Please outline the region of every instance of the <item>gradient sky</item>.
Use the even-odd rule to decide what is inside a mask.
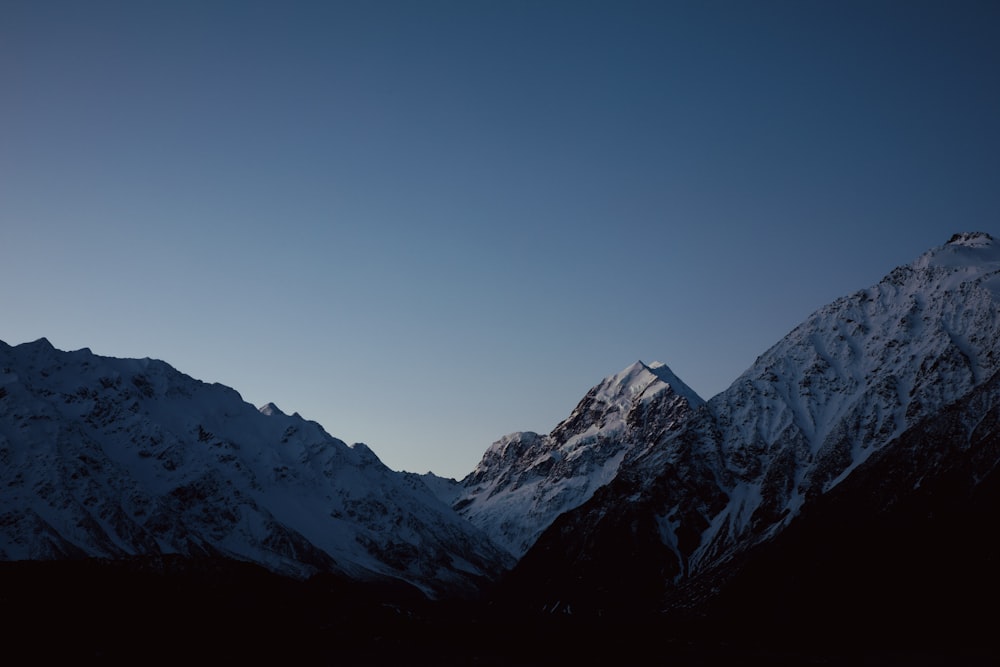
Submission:
[[[551,431],[591,386],[637,360],[664,362],[706,399],[722,390],[779,338],[824,303],[862,288],[961,230],[1000,232],[1000,3],[971,1],[520,2],[515,0],[325,2],[0,0],[0,339],[12,345],[45,336],[57,347],[113,356],[161,358],[194,377],[231,386],[257,406],[269,401],[318,422],[343,440],[367,442],[390,468],[464,477],[493,440],[514,430]]]

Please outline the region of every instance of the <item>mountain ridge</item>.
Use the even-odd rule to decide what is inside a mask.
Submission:
[[[508,556],[444,505],[419,479],[389,470],[365,444],[348,445],[325,432],[319,424],[268,406],[262,411],[247,403],[230,387],[196,381],[158,360],[99,357],[86,350],[60,352],[44,339],[17,346],[0,345],[0,478],[6,491],[0,502],[0,559],[8,560],[122,556],[164,553],[227,557],[259,563],[279,573],[300,577],[328,571],[364,580],[400,579],[434,596],[445,592],[471,594],[511,563]]]
[[[60,353],[45,339],[12,347],[0,341],[0,481],[8,491],[0,508],[0,559],[119,558],[141,553],[248,560],[300,578],[323,572],[367,581],[403,581],[431,596],[478,595],[517,562],[498,588],[550,609],[658,608],[714,582],[713,576],[778,543],[789,528],[846,493],[845,506],[864,506],[848,491],[880,471],[924,460],[930,485],[933,463],[898,442],[915,442],[918,425],[947,435],[934,424],[975,401],[1000,401],[994,390],[1000,370],[1000,244],[987,233],[963,233],[886,274],[880,281],[819,308],[767,350],[724,391],[704,401],[663,364],[638,361],[597,383],[550,433],[516,432],[498,439],[463,481],[389,471],[365,444],[346,445],[313,423],[270,404],[255,409],[228,387],[196,381],[158,360],[98,357],[86,349]]]
[[[649,605],[687,579],[726,562],[781,533],[803,507],[833,489],[875,453],[915,424],[969,393],[1000,369],[1000,246],[986,233],[964,233],[892,271],[876,284],[820,308],[763,354],[728,388],[686,415],[677,427],[642,449],[621,441],[618,446],[630,451],[612,478],[583,503],[559,516],[525,553],[512,574],[514,580],[528,581],[548,594],[549,603],[588,596],[627,605],[640,588],[647,590]]]

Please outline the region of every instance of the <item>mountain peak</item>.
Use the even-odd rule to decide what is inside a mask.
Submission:
[[[286,416],[284,412],[277,407],[273,402],[270,402],[259,408],[259,412],[267,416]]]
[[[1000,246],[990,234],[983,232],[965,232],[954,234],[945,245],[928,250],[910,266],[918,270],[930,269],[935,270],[946,269],[954,273],[966,274],[970,271],[975,274],[992,273],[1000,268]]]
[[[992,244],[995,240],[991,235],[985,232],[963,232],[955,234],[951,237],[946,245],[953,245],[971,247],[979,247]]]
[[[623,461],[645,450],[678,429],[705,402],[673,374],[664,363],[636,361],[618,373],[607,377],[588,391],[569,416],[546,435],[529,432],[513,433],[494,443],[473,472],[463,480],[464,491],[453,507],[516,556],[524,554],[537,538],[558,516],[587,502],[597,490],[614,479]]]
[[[29,343],[24,344],[27,348],[35,349],[54,350],[55,348],[47,338],[43,337]]]
[[[628,390],[637,391],[641,394],[658,391],[664,385],[685,398],[695,407],[705,401],[673,373],[667,365],[659,361],[655,361],[648,364],[640,360],[629,366],[619,373],[606,379],[602,384],[620,394]]]

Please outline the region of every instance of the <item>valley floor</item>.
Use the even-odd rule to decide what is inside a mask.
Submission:
[[[117,664],[236,663],[245,661],[321,665],[469,665],[524,666],[569,664],[694,665],[740,664],[797,665],[993,665],[997,657],[986,636],[979,642],[941,640],[937,642],[887,626],[883,642],[870,633],[843,634],[843,627],[804,633],[793,627],[764,628],[731,622],[646,616],[639,618],[580,618],[569,615],[535,613],[470,602],[430,603],[400,589],[361,586],[325,577],[302,583],[278,577],[254,566],[220,561],[121,565],[91,560],[66,563],[0,563],[0,606],[4,640],[3,657],[7,664],[74,662]]]

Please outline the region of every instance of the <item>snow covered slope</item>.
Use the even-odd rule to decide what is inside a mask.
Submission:
[[[257,410],[228,387],[196,381],[158,360],[101,358],[85,350],[62,353],[43,340],[13,347],[0,343],[0,514],[0,559],[53,559],[84,556],[115,557],[146,553],[214,554],[260,563],[275,571],[298,576],[329,570],[360,579],[398,578],[431,593],[468,591],[510,565],[511,558],[439,500],[418,477],[389,471],[363,443],[349,446],[326,433],[319,425],[269,405]]]
[[[896,268],[878,284],[838,300],[816,312],[762,356],[731,387],[708,403],[716,427],[707,445],[719,464],[719,476],[730,499],[724,512],[714,516],[695,558],[723,551],[742,536],[763,534],[796,513],[802,502],[831,488],[873,453],[917,421],[961,397],[1000,369],[1000,244],[984,233],[956,234],[946,245],[929,251],[909,265]]]
[[[1000,243],[985,233],[956,234],[948,243],[889,273],[881,282],[820,309],[759,358],[733,385],[623,463],[615,476],[586,503],[560,517],[525,556],[514,573],[526,582],[549,581],[559,597],[570,587],[581,593],[599,590],[612,597],[627,588],[647,590],[652,596],[777,534],[807,504],[838,485],[860,465],[910,427],[965,395],[1000,370]]]
[[[519,557],[528,549],[538,536],[558,515],[583,503],[600,487],[613,478],[624,460],[659,440],[683,423],[702,400],[664,365],[636,363],[617,374],[607,378],[588,392],[569,417],[546,436],[530,432],[519,432],[505,436],[490,447],[474,471],[463,480],[464,491],[455,504],[460,513],[492,536],[494,540]]]
[[[994,530],[1000,510],[1000,372],[945,408],[923,419],[871,455],[828,492],[811,499],[785,530],[743,555],[689,581],[672,593],[665,606],[683,605],[686,609],[704,599],[720,626],[735,618],[745,638],[772,637],[773,628],[781,627],[782,639],[793,638],[803,646],[819,646],[835,637],[840,652],[848,645],[890,646],[917,655],[981,655],[981,659],[940,660],[971,664],[996,663],[995,618],[982,612],[976,601],[995,599],[1000,590],[1000,546]],[[921,661],[900,659],[892,664],[911,664]],[[966,654],[973,645],[981,649]]]

